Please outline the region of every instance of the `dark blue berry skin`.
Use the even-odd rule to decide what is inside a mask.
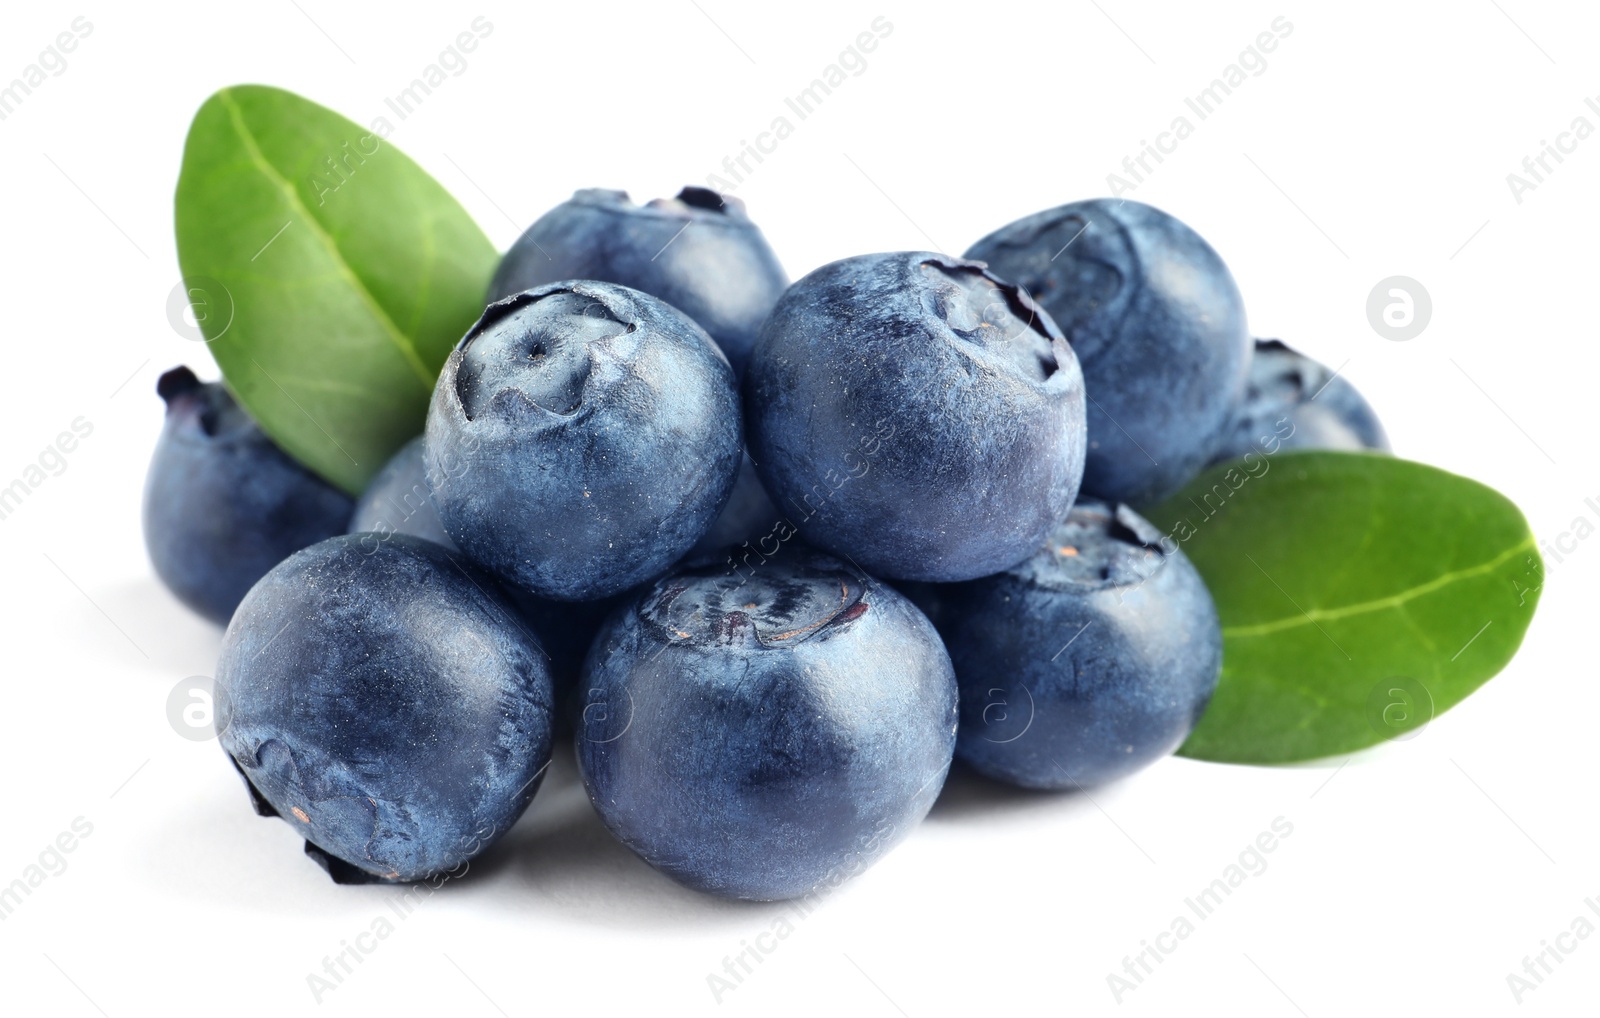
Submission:
[[[428,487],[423,456],[423,439],[419,435],[395,454],[359,499],[347,532],[404,533],[430,540],[455,551],[456,546],[444,530]],[[712,527],[686,557],[693,558],[727,549],[771,533],[781,516],[763,488],[748,457],[743,457],[731,494]],[[515,600],[549,608],[559,607],[559,602],[546,601],[527,595],[518,595]],[[573,665],[580,664],[589,642],[584,638]],[[586,628],[590,637],[599,621],[597,616]],[[560,643],[572,634],[563,628]],[[572,612],[560,612],[562,618],[575,617]],[[580,612],[576,613],[587,619],[593,612]]]
[[[433,498],[446,531],[467,556],[511,585],[542,598],[565,601],[600,600],[660,576],[710,530],[733,487],[742,452],[740,412],[733,377],[725,359],[701,329],[677,310],[644,293],[612,284],[578,280],[538,287],[492,305],[448,358],[437,385],[427,421],[424,457]]]
[[[324,541],[285,560],[250,591],[227,630],[216,680],[217,720],[221,742],[258,796],[323,853],[379,880],[412,881],[459,868],[509,829],[531,800],[551,753],[552,691],[544,654],[488,578],[473,576],[437,545],[401,534],[364,546],[359,534]]]
[[[1236,459],[1252,453],[1269,455],[1283,449],[1325,449],[1343,451],[1390,451],[1390,443],[1374,409],[1352,384],[1319,363],[1277,340],[1256,340],[1247,390],[1233,417],[1233,423],[1214,452],[1213,463]]]
[[[811,544],[854,560],[875,575],[898,579],[954,581],[990,574],[1026,557],[1070,508],[1078,490],[1086,450],[1084,384],[1076,358],[1054,323],[1027,296],[970,262],[921,251],[856,256],[823,266],[791,286],[769,319],[743,385],[750,455],[773,500]]]
[[[438,543],[459,560],[463,555],[443,529],[427,483],[422,451],[423,439],[419,436],[396,453],[359,500],[348,531],[363,534],[362,547],[369,548],[393,534],[406,534]],[[543,599],[508,586],[503,591],[546,652],[558,704],[564,702],[575,687],[584,657],[603,618],[615,605],[612,600],[570,603]]]
[[[1197,572],[1174,542],[1128,508],[1082,500],[1031,559],[1005,572],[967,583],[911,592],[927,598],[956,669],[961,699],[960,735],[955,755],[980,772],[1002,782],[1035,789],[1071,789],[1091,786],[1127,776],[1179,747],[1209,702],[1221,670],[1222,638],[1213,600]]]
[[[457,547],[445,531],[431,496],[423,458],[423,438],[419,435],[402,447],[376,476],[358,501],[348,526],[348,533],[407,534],[434,542],[453,550]]]
[[[657,199],[642,206],[634,205],[623,190],[584,189],[537,220],[505,254],[488,292],[490,303],[527,289],[567,279],[592,279],[620,284],[648,293],[678,308],[704,328],[723,350],[737,374],[742,374],[760,326],[788,284],[788,278],[760,230],[748,219],[742,201],[704,188],[687,187],[673,200]]]
[[[558,728],[564,731],[570,730],[566,723],[577,708],[575,693],[578,687],[584,661],[604,620],[620,603],[622,596],[597,601],[563,602],[541,599],[512,588],[504,588],[510,601],[545,651],[552,678],[558,712]]]
[[[726,504],[712,527],[690,552],[688,559],[724,551],[747,542],[756,541],[774,530],[782,515],[767,494],[750,459],[746,455],[742,460],[733,488]]]
[[[188,608],[223,625],[252,585],[289,554],[343,531],[352,511],[353,500],[292,460],[261,431],[220,383],[201,383],[187,367],[178,367],[162,375],[157,390],[167,405],[166,420],[146,478],[143,507],[143,529],[148,553],[158,576]]]
[[[606,623],[585,665],[586,703],[576,741],[580,768],[591,799],[609,829],[649,863],[691,888],[756,901],[792,898],[860,873],[901,840],[926,813],[942,787],[955,743],[956,691],[949,660],[932,626],[908,600],[849,564],[799,547],[751,572],[730,575],[719,565],[665,577]]]
[[[1012,222],[974,244],[965,256],[986,262],[994,273],[1025,288],[1057,322],[1081,361],[1088,397],[1089,448],[1083,483],[1084,494],[1138,505],[1150,503],[1180,488],[1202,470],[1244,389],[1251,347],[1242,299],[1232,277],[1216,252],[1196,233],[1171,215],[1134,201],[1099,199],[1068,204]]]

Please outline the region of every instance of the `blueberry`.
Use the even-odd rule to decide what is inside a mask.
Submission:
[[[690,558],[726,551],[733,546],[756,541],[774,531],[782,516],[767,494],[750,459],[744,455],[729,498],[714,524],[690,552]]]
[[[428,486],[423,458],[423,440],[420,436],[401,448],[378,475],[358,503],[347,532],[370,534],[361,542],[366,548],[396,532],[435,542],[457,556],[460,550],[444,531]],[[502,589],[546,652],[558,705],[565,700],[576,685],[581,664],[604,616],[615,606],[614,599],[572,603],[550,601],[510,587]]]
[[[216,680],[217,721],[222,743],[256,794],[323,853],[379,880],[410,881],[457,869],[508,830],[530,801],[551,753],[552,691],[543,653],[489,579],[473,576],[438,545],[401,534],[363,544],[363,534],[332,538],[299,552],[275,568],[250,591],[227,630]]]
[[[1213,463],[1239,458],[1249,453],[1270,454],[1282,449],[1326,449],[1348,451],[1373,450],[1390,451],[1387,436],[1374,410],[1353,385],[1324,366],[1277,340],[1256,340],[1247,391],[1233,415],[1233,423],[1212,455]]]
[[[693,569],[661,580],[605,624],[585,665],[586,704],[577,741],[580,768],[592,802],[611,831],[649,863],[692,888],[733,897],[768,901],[797,896],[860,872],[889,850],[925,815],[942,786],[955,742],[956,690],[948,658],[931,624],[904,597],[849,565],[807,549],[795,548],[749,574]]]
[[[1089,446],[1082,491],[1109,500],[1144,504],[1177,490],[1203,468],[1244,387],[1251,346],[1241,296],[1223,261],[1199,235],[1169,214],[1138,202],[1100,199],[1065,205],[1012,222],[972,245],[966,256],[986,262],[995,273],[1024,287],[1057,321],[1081,361],[1089,400]]]
[[[620,284],[648,293],[678,308],[702,326],[723,350],[737,374],[741,374],[762,323],[788,284],[788,278],[760,230],[748,218],[741,200],[699,187],[685,187],[674,200],[656,199],[643,206],[634,205],[623,190],[584,189],[537,220],[506,253],[492,281],[488,298],[492,302],[533,287],[569,279],[592,279]]]
[[[907,252],[859,256],[831,263],[807,275],[788,290],[766,325],[743,386],[751,457],[770,495],[807,540],[886,578],[952,581],[987,575],[1025,558],[1069,509],[1077,493],[1085,456],[1084,385],[1076,357],[1052,321],[1023,293],[973,263],[930,253]]]
[[[402,447],[372,481],[357,503],[347,529],[349,533],[373,532],[381,535],[401,533],[429,540],[453,550],[457,547],[445,531],[429,491],[423,455],[423,438],[418,436]]]
[[[158,576],[185,605],[212,620],[224,625],[251,586],[280,561],[302,548],[343,531],[352,511],[351,499],[298,464],[276,446],[244,412],[220,383],[201,383],[187,367],[176,367],[160,377],[157,392],[167,403],[166,419],[147,475],[143,506],[143,528],[147,550]]]
[[[378,474],[358,502],[346,532],[405,533],[438,543],[454,551],[457,547],[444,530],[427,484],[422,436],[407,443]],[[609,601],[565,603],[540,599],[513,589],[508,591],[535,627],[550,653],[559,686],[562,673],[575,675],[601,618],[614,606]],[[708,532],[693,548],[688,557],[714,553],[771,533],[780,515],[765,493],[747,456],[743,458],[727,503]]]
[[[560,730],[568,731],[566,723],[578,708],[576,695],[584,661],[604,620],[624,600],[625,595],[596,601],[564,602],[543,599],[507,586],[505,592],[522,620],[544,649],[554,688]]]
[[[1031,558],[1004,573],[935,590],[932,606],[960,684],[961,716],[957,756],[985,775],[1018,786],[1047,789],[1088,787],[1128,775],[1177,748],[1198,721],[1218,681],[1223,643],[1214,604],[1201,578],[1176,544],[1129,508],[1084,499]]]
[[[739,403],[729,365],[699,326],[662,301],[626,287],[590,281],[571,281],[527,290],[491,306],[444,364],[428,415],[425,454],[431,491],[445,529],[466,554],[503,580],[539,597],[563,601],[598,600],[660,576],[710,530],[734,483],[742,452]]]

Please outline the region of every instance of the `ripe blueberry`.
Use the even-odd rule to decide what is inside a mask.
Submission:
[[[633,205],[624,191],[584,189],[537,220],[506,253],[490,286],[491,303],[532,287],[569,279],[593,279],[619,284],[648,293],[678,308],[704,328],[723,350],[737,374],[741,375],[761,324],[787,285],[787,277],[761,231],[748,218],[741,200],[699,187],[687,187],[673,200],[657,199],[642,206]]]
[[[702,330],[681,313],[657,299],[619,285],[579,280],[538,287],[492,305],[446,361],[429,411],[424,454],[433,498],[446,531],[466,554],[503,580],[539,597],[557,600],[599,600],[661,575],[710,530],[734,483],[742,452],[739,403],[728,364]]]
[[[932,590],[934,615],[953,660],[962,698],[958,757],[989,777],[1023,787],[1053,789],[1087,787],[1124,776],[1175,750],[1200,718],[1220,675],[1222,640],[1215,607],[1203,581],[1177,545],[1129,508],[1082,500],[1031,559],[997,575]]]
[[[930,253],[908,252],[852,257],[823,266],[791,286],[769,319],[743,384],[750,453],[772,499],[808,541],[889,578],[950,581],[986,575],[1026,557],[1070,507],[1078,491],[1085,455],[1084,383],[1076,358],[1054,323],[1024,293],[984,271],[981,265]]]
[[[610,830],[648,862],[690,887],[732,897],[766,900],[794,897],[860,872],[900,841],[926,813],[942,786],[955,742],[956,690],[948,658],[931,624],[907,599],[848,564],[796,547],[747,574],[694,569],[662,579],[605,624],[585,664],[586,703],[577,738],[579,764],[592,801]]]
[[[1270,454],[1282,449],[1327,449],[1349,451],[1371,450],[1390,451],[1388,438],[1373,408],[1350,382],[1330,371],[1327,367],[1277,340],[1256,340],[1247,391],[1235,411],[1232,425],[1213,454],[1213,463],[1244,457],[1247,453]]]
[[[216,679],[217,719],[222,743],[254,792],[323,854],[380,880],[409,881],[456,869],[507,831],[531,800],[551,751],[552,691],[544,654],[488,578],[473,576],[438,545],[398,533],[364,547],[360,534],[336,537],[303,550],[276,567],[249,592],[228,628]]]
[[[143,507],[143,529],[147,550],[159,578],[189,608],[224,625],[251,586],[284,558],[313,543],[342,532],[352,512],[351,499],[295,462],[267,437],[220,383],[201,383],[187,367],[177,367],[161,376],[157,391],[167,404],[166,420],[146,477]]]
[[[1184,485],[1204,466],[1244,387],[1251,345],[1241,295],[1221,258],[1198,234],[1170,215],[1139,202],[1099,199],[1062,206],[1012,222],[972,245],[966,256],[986,262],[994,273],[1025,288],[1056,320],[1080,359],[1088,395],[1089,448],[1083,482],[1084,494],[1136,504],[1152,502]]]

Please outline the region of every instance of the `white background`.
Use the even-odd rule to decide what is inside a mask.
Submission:
[[[1596,12],[1535,0],[1428,5],[1175,4],[1158,8],[1117,0],[1018,5],[656,3],[651,5],[208,3],[133,5],[7,4],[0,36],[0,82],[19,72],[80,14],[94,31],[0,126],[4,212],[0,484],[10,483],[79,415],[94,432],[0,527],[4,665],[0,675],[0,884],[10,883],[79,816],[94,826],[60,872],[0,923],[0,1008],[9,1014],[279,1014],[317,1008],[306,977],[384,914],[395,889],[333,887],[282,822],[257,819],[217,745],[179,739],[164,713],[174,683],[213,671],[220,631],[185,612],[152,578],[138,528],[142,474],[160,424],[157,373],[181,362],[215,377],[206,350],[170,327],[164,305],[177,282],[171,199],[189,117],[212,90],[240,81],[283,85],[366,123],[481,14],[493,33],[390,137],[458,196],[499,247],[579,186],[627,187],[640,200],[705,180],[882,14],[893,33],[738,189],[793,275],[855,252],[936,246],[952,252],[1020,214],[1107,191],[1107,178],[1281,14],[1294,32],[1131,196],[1170,209],[1205,235],[1233,268],[1258,335],[1282,336],[1350,377],[1379,408],[1399,452],[1490,483],[1516,500],[1548,543],[1594,510],[1596,221],[1600,139],[1588,139],[1518,204],[1504,178],[1579,115],[1600,89]],[[1556,564],[1523,651],[1499,678],[1411,741],[1324,765],[1260,770],[1171,759],[1090,798],[1006,795],[958,778],[926,823],[878,866],[834,895],[717,1005],[706,979],[784,908],[726,903],[679,889],[611,841],[583,798],[566,746],[525,821],[462,883],[433,896],[319,1005],[327,1014],[946,1013],[1491,1014],[1519,1009],[1505,978],[1600,899],[1595,843],[1595,588],[1600,542],[1580,542]],[[1279,816],[1294,829],[1254,875],[1119,1006],[1106,981]],[[1400,273],[1431,292],[1435,315],[1421,337],[1401,344],[1376,335],[1363,309],[1374,282]],[[1570,1014],[1600,996],[1600,937],[1589,938],[1519,1007],[1527,1013]]]

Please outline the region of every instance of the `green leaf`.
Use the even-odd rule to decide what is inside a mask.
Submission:
[[[447,355],[481,311],[497,252],[465,211],[432,177],[388,142],[332,111],[280,89],[249,85],[220,90],[199,109],[188,135],[176,196],[176,229],[180,265],[192,298],[204,293],[202,331],[231,391],[271,438],[299,461],[346,491],[359,492],[395,449],[421,431],[433,384]]]
[[[1214,699],[1180,753],[1193,758],[1237,763],[1281,763],[1348,753],[1410,732],[1463,699],[1508,664],[1531,621],[1543,581],[1543,567],[1526,520],[1513,503],[1488,487],[1435,468],[1382,455],[1326,452],[1287,452],[1213,467],[1182,492],[1146,512],[1148,517],[1176,540],[1203,575],[1217,604],[1224,635],[1224,666]]]

